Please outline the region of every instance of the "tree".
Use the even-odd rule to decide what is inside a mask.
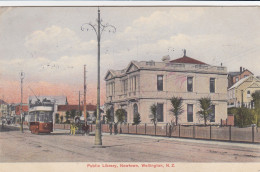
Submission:
[[[108,123],[112,121],[112,119],[111,110],[109,108],[106,112],[106,117],[105,115],[106,119],[106,123]]]
[[[204,124],[206,127],[206,124],[210,117],[210,115],[212,111],[211,107],[212,105],[211,99],[209,98],[201,98],[199,99],[200,107],[201,110],[197,112],[198,116],[204,120]]]
[[[253,115],[254,113],[254,123],[258,126],[260,126],[260,91],[257,91],[252,94],[252,95],[254,106]]]
[[[252,124],[254,119],[254,117],[252,112],[253,111],[245,107],[239,107],[234,110],[235,114],[234,118],[235,125],[241,127],[245,127]]]
[[[182,114],[184,110],[183,111],[183,106],[182,104],[183,100],[180,96],[180,98],[176,97],[172,97],[170,101],[171,101],[172,108],[170,110],[173,114],[175,117],[175,121],[177,126],[178,124],[178,119],[179,115],[180,115]]]
[[[65,119],[66,119],[65,123],[70,123],[69,120],[70,116],[70,112],[68,111],[66,111]]]
[[[117,118],[117,123],[120,123],[120,133],[122,133],[121,124],[125,121],[126,115],[127,112],[123,109],[117,109],[116,112],[116,114],[115,114]]]
[[[74,109],[73,108],[70,112],[70,117],[73,121],[76,115],[76,110]]]
[[[59,123],[59,113],[56,113],[55,116],[55,123]]]
[[[117,109],[116,112],[116,114],[115,114],[117,118],[117,122],[121,124],[125,121],[125,119],[126,111],[123,109]]]
[[[140,124],[141,120],[140,118],[140,114],[138,113],[137,112],[134,116],[133,125],[137,125]]]
[[[150,111],[152,116],[151,121],[155,126],[157,123],[157,106],[158,105],[154,104],[150,106]]]

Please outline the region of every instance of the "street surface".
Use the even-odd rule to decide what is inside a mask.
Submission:
[[[58,130],[51,134],[43,134],[37,135],[31,134],[27,127],[25,128],[24,133],[19,132],[19,127],[11,126],[5,126],[3,130],[0,125],[0,162],[260,162],[260,145],[258,144],[235,143],[199,140],[172,138],[146,136],[124,135],[113,135],[103,134],[102,138],[103,144],[103,148],[94,148],[94,135],[86,136],[79,135],[73,136],[69,135],[69,130]]]

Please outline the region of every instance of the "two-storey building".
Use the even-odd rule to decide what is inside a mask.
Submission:
[[[256,91],[260,91],[260,79],[259,79],[253,75],[250,75],[240,80],[231,87],[228,90],[228,107],[239,107],[244,106],[249,108],[253,108],[253,101],[252,94],[256,92]]]
[[[170,109],[172,108],[170,100],[173,96],[182,97],[183,99],[183,106],[184,112],[179,118],[179,123],[186,124],[203,123],[203,120],[197,117],[196,112],[200,110],[198,99],[205,97],[210,97],[213,103],[213,109],[211,123],[220,123],[221,119],[227,119],[227,71],[226,67],[220,66],[212,66],[192,58],[188,57],[184,54],[181,58],[170,61],[169,56],[163,57],[162,62],[148,61],[131,61],[125,69],[121,70],[108,70],[108,71],[105,77],[106,83],[106,109],[110,109],[113,115],[115,114],[116,110],[121,108],[126,110],[126,122],[131,123],[133,122],[134,114],[138,113],[140,114],[142,123],[151,123],[151,114],[150,109],[151,105],[156,104],[157,106],[157,119],[159,123],[166,123],[171,122],[174,118]]]

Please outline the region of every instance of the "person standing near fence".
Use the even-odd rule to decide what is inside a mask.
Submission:
[[[112,135],[112,121],[111,123],[110,121],[109,126],[110,135]]]
[[[118,131],[117,127],[117,123],[115,123],[114,126],[114,134],[117,135]]]

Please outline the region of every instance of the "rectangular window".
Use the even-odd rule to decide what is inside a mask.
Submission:
[[[163,75],[158,75],[157,78],[157,90],[159,91],[163,91]]]
[[[187,107],[187,121],[189,122],[193,122],[193,104],[188,104]]]
[[[157,107],[157,121],[159,122],[163,122],[163,104],[159,104],[158,102]]]
[[[247,93],[247,98],[250,98],[251,97],[250,90],[248,90]]]
[[[134,80],[134,89],[136,92],[136,87],[137,83],[135,82],[137,82],[136,77],[135,75]]]
[[[128,84],[128,80],[126,79],[127,80],[123,80],[123,94],[127,94],[127,90],[128,88],[127,89]]]
[[[210,93],[215,93],[215,78],[210,78]]]
[[[211,108],[212,111],[210,115],[210,122],[215,122],[215,105],[212,105]]]
[[[187,77],[187,90],[188,92],[192,92],[193,90],[193,77]]]

